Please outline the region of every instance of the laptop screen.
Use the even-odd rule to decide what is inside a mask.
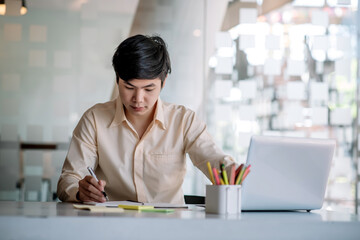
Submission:
[[[335,147],[335,140],[329,139],[296,138],[284,137],[253,136],[251,140],[247,158],[247,164],[251,164],[251,172],[244,183],[242,191],[242,210],[309,210],[318,209],[322,207],[330,169]]]

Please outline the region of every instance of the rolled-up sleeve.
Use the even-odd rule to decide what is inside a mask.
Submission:
[[[58,182],[57,191],[58,198],[62,201],[73,202],[78,201],[76,198],[76,194],[78,191],[78,182],[85,177],[88,173],[87,167],[90,166],[93,168],[97,165],[98,159],[96,137],[96,133],[95,122],[91,112],[86,112],[83,116],[74,130],[68,153],[63,166],[61,175]]]

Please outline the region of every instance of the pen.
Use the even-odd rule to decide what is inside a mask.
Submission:
[[[234,185],[235,181],[235,172],[236,168],[235,165],[236,164],[232,165],[231,169],[230,182],[229,184],[232,185]]]
[[[249,168],[247,169],[246,170],[239,184],[241,185],[245,179],[248,174],[249,174],[250,170]]]
[[[210,177],[212,183],[215,184],[214,176],[213,175],[210,162],[207,162],[207,165]]]
[[[220,184],[221,185],[225,185],[224,180],[223,180],[221,172],[217,169],[215,169],[219,178]]]
[[[220,185],[225,185],[225,184],[224,180],[220,177]]]
[[[220,185],[220,182],[218,174],[216,169],[214,166],[213,170],[213,174],[215,177],[215,179],[216,185]]]
[[[91,167],[87,167],[87,168],[90,173],[92,177],[94,177],[97,182],[99,182],[99,181],[94,172],[92,168]],[[104,192],[106,191],[102,191],[103,194],[107,201],[109,201],[109,199],[106,193]]]
[[[224,181],[225,185],[229,185],[227,174],[225,169],[225,165],[223,164],[221,164],[221,168]]]
[[[235,176],[239,176],[239,174],[244,165],[243,163],[236,169],[235,174]]]
[[[236,184],[240,184],[238,183],[240,182],[243,175],[245,171],[246,167],[244,164],[238,175],[236,182]]]
[[[243,180],[245,173],[250,171],[251,164],[249,165],[245,168],[245,166],[244,166],[239,174],[239,181],[235,184],[241,184]]]

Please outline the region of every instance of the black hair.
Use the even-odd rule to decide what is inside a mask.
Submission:
[[[158,36],[153,36],[135,35],[124,40],[117,48],[113,57],[112,62],[116,75],[117,84],[120,78],[125,81],[128,81],[134,79],[150,79],[161,78],[161,87],[167,75],[167,74],[171,72],[171,67],[170,58],[167,49],[166,44],[162,38]]]

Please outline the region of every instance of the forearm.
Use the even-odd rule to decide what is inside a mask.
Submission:
[[[78,200],[76,198],[76,194],[78,191],[78,183],[80,179],[67,175],[62,175],[59,180],[58,182],[57,191],[58,198],[62,201],[67,202],[78,202]]]

